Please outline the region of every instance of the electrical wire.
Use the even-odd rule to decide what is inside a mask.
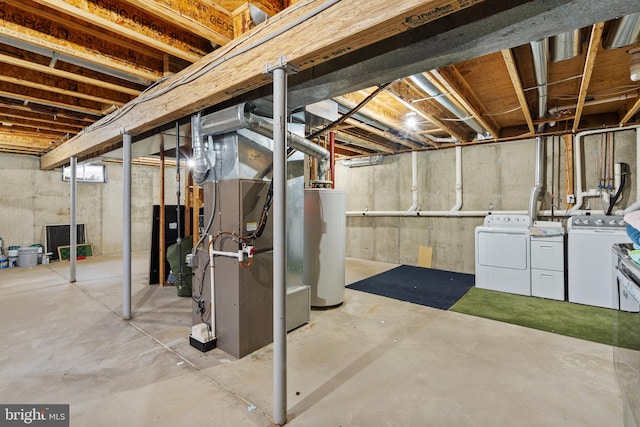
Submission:
[[[86,128],[82,133],[99,129],[108,125],[130,111],[136,106],[157,98],[181,86],[185,85],[194,81],[226,62],[238,56],[257,48],[281,35],[336,4],[341,0],[330,0],[301,16],[282,28],[228,55],[224,55],[213,61],[196,69],[192,70],[186,69],[186,73],[178,78],[170,82],[167,86],[160,88],[146,96],[139,95],[136,99],[126,104],[111,115],[106,117],[105,120],[101,120]],[[287,9],[282,13],[276,15],[275,19],[265,21],[259,29],[246,38],[241,38],[237,43],[230,43],[230,46],[225,51],[230,52],[244,43],[250,40],[266,28],[314,2],[318,0],[310,0],[303,3],[299,3]]]

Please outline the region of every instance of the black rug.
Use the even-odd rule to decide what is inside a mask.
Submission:
[[[393,269],[360,281],[347,286],[347,288],[440,309],[447,310],[461,298],[475,284],[475,276],[471,274],[460,273],[405,265],[402,265]]]

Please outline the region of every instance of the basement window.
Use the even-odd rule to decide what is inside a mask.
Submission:
[[[77,182],[106,183],[107,181],[106,170],[105,165],[95,165],[90,164],[86,165],[76,165],[76,176]],[[64,166],[62,172],[62,180],[68,183],[71,179],[71,168],[68,166]]]

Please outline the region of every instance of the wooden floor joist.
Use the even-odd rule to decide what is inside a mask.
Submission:
[[[481,3],[486,0],[406,0],[389,9],[387,0],[372,0],[365,2],[342,1],[338,2],[308,2],[296,4],[283,13],[258,26],[244,36],[209,55],[156,87],[78,135],[62,146],[41,157],[41,168],[50,169],[68,163],[70,156],[86,158],[106,147],[119,142],[123,131],[136,135],[189,115],[204,108],[233,98],[270,84],[272,79],[264,73],[267,64],[275,64],[280,58],[302,71],[396,35]],[[323,37],[316,37],[317,30],[332,22],[332,31],[323,33]]]

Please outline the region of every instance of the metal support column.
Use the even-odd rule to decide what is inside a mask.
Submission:
[[[131,148],[132,139],[130,134],[124,132],[123,137],[123,236],[123,285],[122,289],[123,305],[123,319],[127,320],[131,319],[131,163],[132,159]]]
[[[76,203],[77,199],[77,158],[73,155],[70,159],[70,280],[71,284],[76,281],[77,243],[77,226],[76,213],[77,207]]]
[[[286,152],[287,130],[286,126],[287,100],[287,75],[286,68],[281,57],[280,64],[271,70],[273,81],[273,139],[274,143],[273,160],[273,334],[274,368],[274,424],[283,426],[287,421],[287,385],[286,364],[287,360],[286,337],[286,271],[287,265],[286,252]]]

